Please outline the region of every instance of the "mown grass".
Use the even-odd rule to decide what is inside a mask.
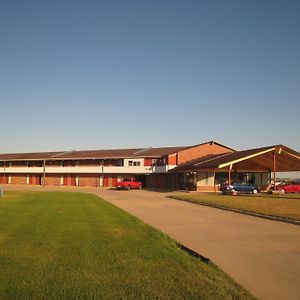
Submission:
[[[184,195],[172,196],[174,198],[200,204],[210,204],[218,206],[243,210],[258,213],[269,215],[282,217],[300,220],[300,194],[271,195],[270,194],[248,195],[239,195],[235,196],[229,195],[203,193],[203,194]]]
[[[175,241],[114,206],[93,195],[77,193],[51,192],[7,192],[4,198],[0,198],[0,299],[7,299],[253,299],[251,295],[212,263],[206,263],[189,255],[178,248]]]

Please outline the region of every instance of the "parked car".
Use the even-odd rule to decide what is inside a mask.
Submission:
[[[141,189],[142,187],[142,183],[134,178],[124,178],[123,181],[117,183],[117,190],[126,189],[126,190],[135,189]]]
[[[257,194],[259,191],[259,189],[255,186],[249,183],[243,182],[233,182],[230,184],[225,184],[221,186],[221,190],[223,193],[224,194],[231,194],[235,192],[242,193],[248,193]]]
[[[300,182],[296,181],[295,182],[291,181],[286,181],[280,184],[281,185],[276,186],[276,190],[280,191],[282,194],[289,193],[300,193]]]
[[[287,180],[276,180],[276,185],[275,183],[276,187],[276,190],[278,190],[278,186],[285,185],[287,182]],[[274,190],[274,181],[271,181],[271,185],[270,190]]]

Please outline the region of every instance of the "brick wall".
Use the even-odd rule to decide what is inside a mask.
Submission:
[[[45,185],[56,186],[60,185],[60,176],[58,175],[46,175],[45,181]]]
[[[94,187],[99,186],[99,176],[95,175],[79,175],[79,186],[87,186]]]
[[[212,144],[209,143],[205,144],[189,148],[178,152],[178,164],[180,164],[189,161],[193,159],[198,158],[212,154],[219,154],[233,152],[233,151],[227,148],[217,144]]]
[[[32,185],[40,185],[40,175],[30,175],[29,184]]]
[[[13,174],[15,175],[11,175],[11,184],[17,184],[21,185],[26,184],[26,177],[25,175],[21,175]]]
[[[216,187],[212,186],[197,186],[197,191],[202,192],[210,192],[219,191],[219,187],[217,184]]]
[[[2,174],[1,173],[0,180],[0,184],[7,184],[8,182],[8,176],[7,175],[5,176]]]

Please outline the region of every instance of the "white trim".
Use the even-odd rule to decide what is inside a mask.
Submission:
[[[275,150],[275,146],[274,148],[270,148],[266,150],[253,154],[247,156],[239,159],[233,160],[229,162],[221,164],[218,167],[219,169],[224,167],[229,166],[234,164],[251,158],[267,153]]]
[[[296,155],[284,150],[285,153],[295,158],[300,160],[300,157]]]
[[[104,186],[104,176],[102,175],[100,175],[99,180],[99,186],[102,187]]]

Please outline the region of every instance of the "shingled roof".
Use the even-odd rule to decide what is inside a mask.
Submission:
[[[190,161],[184,164],[182,164],[172,169],[171,172],[186,172],[200,170],[215,169],[213,170],[221,169],[240,162],[251,159],[265,166],[269,167],[273,167],[273,152],[277,153],[277,171],[281,172],[290,171],[296,171],[300,170],[300,153],[289,148],[283,145],[275,145],[271,146],[239,151],[217,155],[211,155]]]
[[[21,160],[56,160],[87,159],[109,159],[128,158],[149,157],[153,157],[155,158],[170,154],[175,153],[181,150],[188,148],[186,145],[181,147],[171,147],[149,148],[118,149],[91,150],[73,151],[48,152],[24,153],[0,154],[0,161]]]

